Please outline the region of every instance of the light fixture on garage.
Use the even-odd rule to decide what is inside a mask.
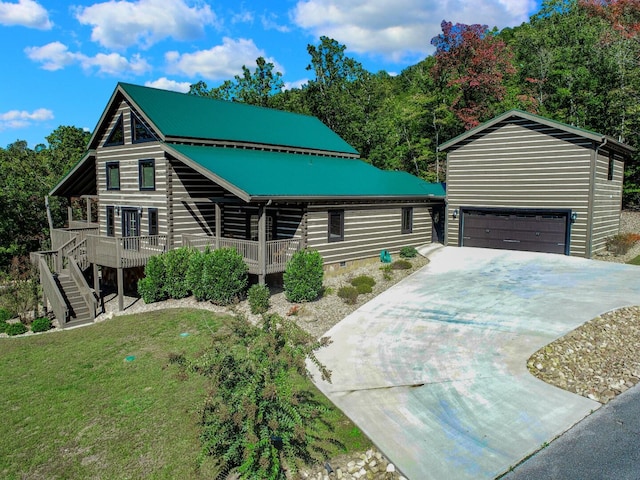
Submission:
[[[452,213],[453,218],[456,219],[458,217],[459,211],[458,209],[454,209]]]
[[[578,216],[577,212],[572,212],[570,217],[571,221],[571,223],[575,223],[578,217]]]

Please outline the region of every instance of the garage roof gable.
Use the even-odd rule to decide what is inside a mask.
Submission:
[[[600,134],[556,121],[544,117],[519,110],[514,109],[506,112],[450,140],[439,146],[438,151],[444,151],[449,150],[465,140],[486,130],[500,123],[505,122],[512,118],[518,118],[525,119],[581,136],[599,143],[606,143],[615,147],[616,149],[629,154],[633,153],[636,150],[630,146],[618,141],[612,137]]]

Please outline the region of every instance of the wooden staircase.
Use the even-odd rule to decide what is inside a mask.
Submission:
[[[92,323],[95,317],[95,313],[92,315],[76,283],[72,278],[68,269],[64,269],[57,275],[57,283],[68,310],[69,316],[65,326],[77,326]]]
[[[78,239],[74,237],[57,250],[41,252],[32,252],[31,261],[39,267],[40,281],[43,291],[44,303],[50,305],[58,321],[60,328],[65,328],[88,324],[94,321],[98,304],[96,293],[87,283],[84,272],[90,266],[86,254],[86,239]]]

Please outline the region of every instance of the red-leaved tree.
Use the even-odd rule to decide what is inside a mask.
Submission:
[[[607,20],[617,32],[626,38],[633,39],[640,41],[640,1],[636,0],[581,0],[580,4],[591,12]]]
[[[473,128],[493,114],[493,106],[504,98],[506,88],[504,84],[505,76],[513,74],[516,70],[513,64],[513,54],[506,44],[491,33],[486,25],[473,24],[469,25],[444,21],[441,23],[442,33],[432,39],[430,43],[436,47],[435,62],[432,72],[440,82],[453,90],[452,110],[463,123],[466,129]]]

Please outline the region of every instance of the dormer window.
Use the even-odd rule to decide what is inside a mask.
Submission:
[[[136,115],[132,113],[132,139],[133,143],[139,143],[143,142],[154,141],[155,137],[151,131],[147,127]]]
[[[111,146],[124,145],[124,133],[123,118],[121,114],[114,127],[110,133],[104,145],[106,147]]]

